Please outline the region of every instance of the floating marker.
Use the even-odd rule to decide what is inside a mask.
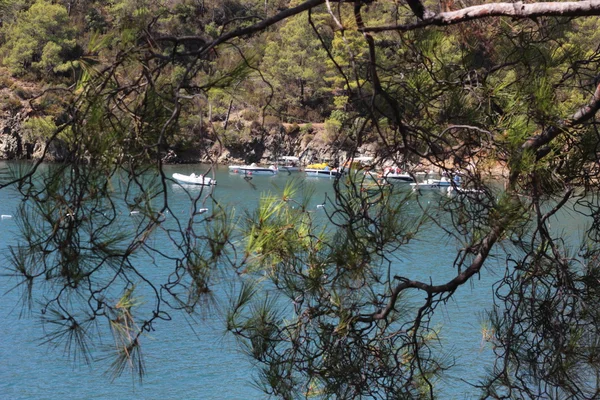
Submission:
[[[12,215],[8,215],[4,214],[0,216],[0,217],[3,221],[5,219],[9,219],[13,218]]]
[[[319,208],[323,208],[326,206],[323,204],[319,204],[315,207]]]
[[[133,211],[132,212],[131,210],[130,215],[136,215],[140,213],[139,211],[135,210]]]
[[[199,214],[202,214],[207,212],[208,210],[209,212],[208,208],[200,208],[198,211]]]

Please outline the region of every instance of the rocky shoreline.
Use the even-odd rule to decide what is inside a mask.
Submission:
[[[161,161],[166,164],[212,163],[223,165],[256,163],[266,165],[274,163],[281,156],[299,156],[303,164],[322,162],[330,162],[332,166],[342,163],[351,156],[370,156],[382,160],[390,160],[386,163],[391,165],[391,156],[375,141],[368,141],[357,148],[354,140],[346,136],[329,132],[323,123],[293,124],[276,123],[264,124],[254,121],[246,121],[238,116],[226,122],[218,121],[206,125],[196,131],[182,132],[176,142],[161,154]],[[47,144],[46,140],[35,136],[27,126],[27,121],[35,114],[26,101],[20,101],[17,107],[9,108],[3,107],[3,113],[0,117],[0,160],[38,160],[43,157],[46,162],[66,162],[69,157],[69,149],[66,143],[58,138]],[[497,177],[505,176],[507,170],[504,166],[498,164],[486,167],[488,176]],[[427,171],[434,169],[429,163],[420,163],[418,170]],[[225,124],[229,127],[228,133],[219,137],[213,133],[216,129],[222,132]],[[446,168],[454,168],[451,164]]]
[[[304,163],[328,161],[334,162],[346,160],[353,149],[347,138],[330,138],[325,128],[320,123],[299,125],[293,124],[273,124],[266,126],[256,122],[236,120],[229,123],[245,126],[244,134],[228,135],[227,141],[217,137],[208,129],[184,145],[174,145],[168,148],[161,159],[166,164],[205,163],[228,164],[233,163],[265,163],[274,162],[278,157],[292,155],[300,157]],[[5,112],[0,119],[0,160],[36,160],[42,157],[49,162],[65,162],[69,156],[68,146],[61,139],[54,139],[48,144],[43,138],[35,137],[28,130],[25,123],[29,118],[29,112],[22,107],[17,113]],[[364,156],[376,156],[378,146],[374,143],[362,145],[357,154]],[[183,133],[188,136],[194,136],[194,133]]]
[[[249,134],[234,136],[225,143],[207,131],[196,140],[184,146],[171,146],[162,156],[162,162],[166,164],[181,164],[212,163],[224,165],[256,163],[266,165],[274,163],[279,157],[291,155],[301,157],[302,163],[307,164],[326,161],[334,165],[342,163],[351,156],[370,156],[385,160],[389,159],[376,142],[364,144],[356,150],[348,138],[336,138],[332,141],[322,124],[310,124],[302,125],[280,124],[265,126],[257,122],[244,122],[250,128],[245,130]],[[66,162],[69,157],[68,147],[61,139],[55,139],[48,145],[40,138],[31,139],[32,135],[28,132],[23,123],[27,120],[27,113],[20,112],[0,119],[0,160],[37,160],[43,157],[48,162]],[[487,175],[497,178],[506,176],[506,168],[498,164],[487,168]],[[419,165],[416,170],[423,171],[438,170],[427,163]]]

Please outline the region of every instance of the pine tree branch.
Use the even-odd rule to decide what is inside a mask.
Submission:
[[[522,150],[536,150],[547,144],[567,129],[581,124],[592,118],[600,109],[600,85],[598,85],[589,103],[581,108],[572,116],[570,120],[566,120],[556,125],[549,127],[538,135],[527,140],[522,146]]]
[[[434,285],[418,281],[395,277],[402,282],[392,289],[389,300],[385,307],[370,315],[362,315],[356,319],[359,322],[371,322],[384,319],[394,310],[396,303],[401,293],[408,289],[417,289],[422,290],[431,295],[443,293],[452,293],[460,286],[469,281],[471,277],[478,273],[481,269],[493,246],[498,241],[505,230],[505,227],[508,221],[508,216],[498,221],[488,234],[481,241],[478,247],[478,252],[470,266],[456,276],[452,280],[440,285]]]
[[[431,16],[426,16],[423,20],[416,23],[397,25],[370,27],[366,27],[361,30],[365,32],[404,31],[410,31],[430,26],[444,26],[456,24],[474,20],[492,17],[511,17],[517,19],[531,18],[548,16],[563,17],[596,16],[600,15],[600,0],[586,0],[588,1],[570,2],[545,2],[526,4],[521,2],[511,3],[493,3],[474,6],[454,11],[444,12],[438,13]]]

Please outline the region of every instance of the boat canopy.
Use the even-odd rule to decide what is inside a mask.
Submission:
[[[306,167],[309,169],[326,169],[324,168],[328,167],[328,163],[314,163],[316,164],[311,164]]]
[[[354,161],[357,162],[369,162],[374,160],[374,157],[368,156],[362,156],[358,157],[354,157],[350,159]]]
[[[298,161],[300,160],[299,157],[293,156],[283,156],[279,157],[279,160],[286,161]]]

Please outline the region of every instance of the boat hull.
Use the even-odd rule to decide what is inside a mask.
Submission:
[[[290,173],[293,172],[297,172],[301,171],[301,168],[296,166],[279,166],[279,170],[282,172],[286,172]]]
[[[266,167],[262,167],[254,165],[233,165],[228,167],[229,172],[244,175],[266,175],[271,176],[277,174],[278,170],[276,166]]]
[[[276,169],[267,168],[253,167],[252,167],[241,167],[237,170],[238,172],[237,173],[244,175],[265,175],[272,176],[278,173]]]
[[[452,186],[459,187],[459,183],[454,181],[454,183],[446,178],[440,179],[429,179],[423,182],[417,183],[410,183],[414,190],[424,190],[441,189],[448,188]]]
[[[392,173],[384,175],[384,179],[389,182],[392,183],[411,183],[415,182],[414,178],[411,175],[407,174],[390,174]]]
[[[343,174],[341,172],[333,170],[311,169],[306,169],[304,170],[307,176],[318,177],[335,177],[340,176]]]
[[[190,174],[192,175],[187,175],[175,173],[171,176],[177,181],[184,184],[209,186],[216,184],[216,180],[211,178],[200,175]]]

